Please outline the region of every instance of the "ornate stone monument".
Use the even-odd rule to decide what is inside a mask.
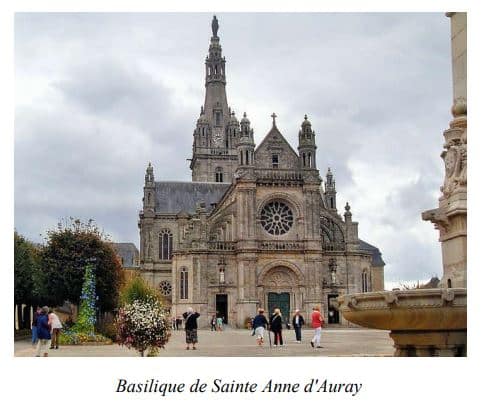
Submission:
[[[438,289],[419,289],[403,291],[374,292],[363,294],[345,295],[339,299],[339,306],[345,318],[352,322],[366,327],[391,330],[390,335],[395,345],[395,356],[466,356],[467,242],[467,96],[466,92],[467,54],[466,48],[467,18],[466,13],[446,13],[451,20],[451,35],[453,82],[453,105],[451,110],[453,118],[444,134],[445,141],[441,155],[445,165],[445,176],[438,208],[421,213],[423,220],[431,221],[439,231],[442,249],[443,275]]]

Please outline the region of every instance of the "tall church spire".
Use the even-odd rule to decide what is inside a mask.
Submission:
[[[192,180],[205,182],[209,181],[226,182],[232,182],[234,172],[237,167],[237,151],[236,147],[239,140],[239,123],[228,105],[226,93],[226,84],[225,59],[222,55],[222,49],[218,35],[219,25],[217,17],[213,16],[211,24],[212,35],[210,39],[208,54],[205,60],[205,100],[194,131],[193,154],[191,161]]]
[[[224,114],[227,119],[229,115],[225,87],[226,83],[225,62],[225,57],[222,56],[222,48],[220,44],[220,39],[217,35],[219,24],[215,15],[212,22],[212,36],[210,40],[210,44],[208,54],[205,61],[206,69],[206,81],[205,79],[206,93],[204,110],[212,122],[213,125],[222,126],[224,121]],[[220,113],[219,118],[216,113]]]

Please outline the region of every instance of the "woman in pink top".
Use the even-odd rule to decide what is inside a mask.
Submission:
[[[324,320],[324,319],[320,312],[320,308],[319,306],[315,306],[314,308],[313,306],[313,312],[311,316],[311,324],[315,331],[313,339],[311,341],[311,346],[314,348],[322,348],[320,344],[321,338],[321,331]]]

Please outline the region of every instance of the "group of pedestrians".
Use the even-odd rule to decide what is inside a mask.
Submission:
[[[56,313],[48,308],[47,306],[37,307],[37,308],[33,316],[32,327],[32,346],[36,348],[36,356],[40,357],[43,352],[43,357],[48,357],[48,349],[59,349],[59,336],[62,325],[60,320]]]
[[[214,314],[211,319],[210,323],[211,329],[211,331],[223,331],[223,317],[220,315]]]
[[[275,308],[269,322],[264,314],[264,309],[260,308],[257,315],[253,319],[252,327],[253,331],[252,335],[256,335],[257,343],[259,346],[263,346],[265,332],[268,328],[274,335],[274,346],[283,346],[284,344],[282,332],[283,326],[283,321],[281,312],[279,308]],[[310,343],[313,348],[321,348],[321,330],[324,322],[324,318],[321,314],[319,306],[315,306],[311,315],[311,325],[314,329],[314,335]],[[292,323],[295,333],[296,339],[296,343],[301,343],[302,337],[302,328],[305,323],[304,317],[300,314],[300,310],[296,309],[292,319]],[[288,320],[285,321],[288,327]]]
[[[183,320],[182,316],[177,316],[179,317],[174,316],[173,318],[172,316],[172,330],[181,330],[182,328]]]
[[[257,344],[261,347],[264,343],[264,339],[266,330],[270,330],[274,335],[274,346],[283,346],[284,342],[282,333],[283,325],[283,321],[280,309],[275,308],[269,322],[264,314],[265,310],[259,307],[258,314],[253,318],[252,327],[253,331],[252,335],[256,335]],[[185,326],[186,344],[186,350],[190,349],[197,350],[196,345],[198,342],[198,336],[197,331],[198,327],[197,320],[201,315],[190,307],[183,314],[183,318]],[[314,306],[311,315],[311,325],[314,329],[314,335],[310,343],[313,348],[321,348],[321,332],[324,321],[319,306]],[[297,343],[302,343],[302,329],[305,323],[304,317],[301,314],[299,309],[296,309],[295,313],[292,319],[292,323],[295,333]],[[217,315],[213,315],[210,323],[212,331],[221,331],[223,319]]]

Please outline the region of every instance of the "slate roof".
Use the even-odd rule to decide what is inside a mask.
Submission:
[[[206,207],[209,212],[212,203],[218,203],[231,184],[227,183],[205,182],[155,182],[155,186],[156,202],[155,211],[159,213],[165,213],[176,214],[182,211],[192,214],[196,211],[197,204],[202,201],[206,204]]]
[[[137,248],[134,243],[112,243],[112,246],[117,255],[123,260],[123,266],[130,267],[135,266],[135,263],[134,259],[139,257],[139,252]]]
[[[359,247],[361,250],[368,251],[372,254],[372,266],[384,266],[385,264],[382,258],[380,250],[376,247],[360,239],[359,240],[360,245]]]

